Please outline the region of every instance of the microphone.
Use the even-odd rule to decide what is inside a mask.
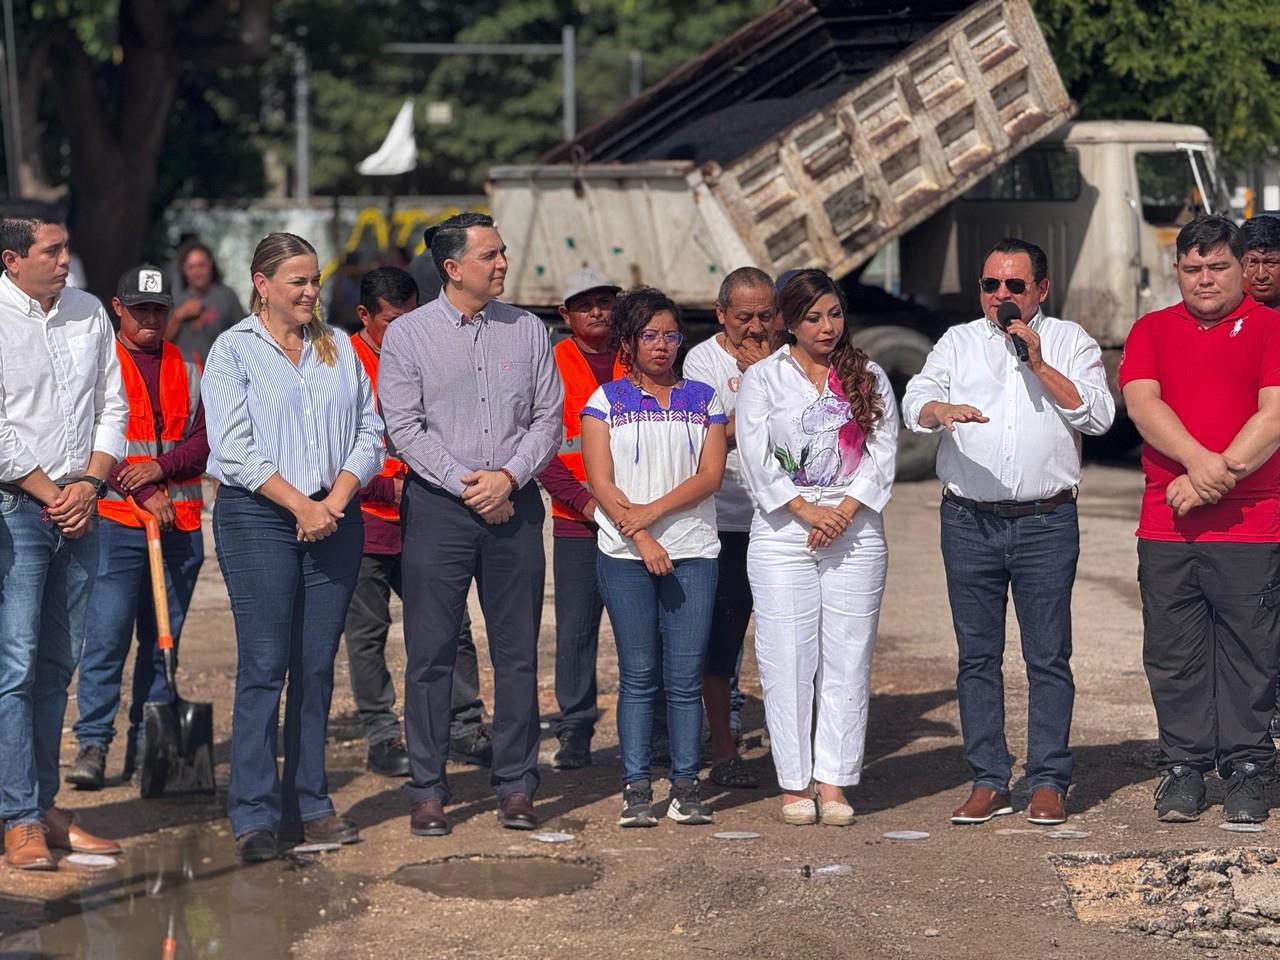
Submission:
[[[1003,302],[997,310],[996,320],[1002,329],[1007,331],[1012,323],[1021,319],[1021,312],[1017,305],[1012,302]],[[1019,361],[1026,363],[1029,357],[1028,349],[1023,339],[1015,335],[1011,337],[1012,343]]]

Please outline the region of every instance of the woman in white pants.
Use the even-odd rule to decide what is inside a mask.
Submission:
[[[840,288],[822,271],[805,270],[792,277],[778,294],[778,306],[791,342],[745,372],[737,399],[737,437],[744,479],[756,506],[748,554],[748,574],[756,606],[755,646],[775,767],[784,796],[783,819],[792,824],[824,823],[843,827],[854,820],[843,788],[860,782],[869,698],[869,674],[887,568],[887,553],[881,514],[891,495],[899,418],[891,386],[883,371],[849,340]],[[817,694],[816,737],[813,706]]]

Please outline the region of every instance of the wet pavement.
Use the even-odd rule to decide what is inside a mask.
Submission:
[[[0,916],[5,935],[0,941],[0,956],[7,960],[72,957],[84,960],[122,960],[145,957],[188,958],[287,957],[292,943],[312,927],[364,910],[363,879],[330,871],[321,855],[299,855],[264,864],[243,867],[235,861],[234,845],[225,831],[214,826],[161,832],[150,841],[131,850],[114,868],[86,873],[78,891],[50,900],[0,894]]]

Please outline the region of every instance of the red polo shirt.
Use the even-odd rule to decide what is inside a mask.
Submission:
[[[1119,385],[1146,379],[1158,380],[1162,397],[1196,441],[1211,451],[1223,452],[1258,408],[1257,396],[1260,389],[1280,385],[1280,314],[1247,296],[1232,313],[1212,326],[1203,328],[1180,304],[1147,314],[1137,321],[1127,339],[1119,371]],[[1142,457],[1146,482],[1137,537],[1154,540],[1182,541],[1280,542],[1280,454],[1273,456],[1261,468],[1238,483],[1219,503],[1196,508],[1180,519],[1165,501],[1166,486],[1186,470],[1180,463],[1144,443]]]

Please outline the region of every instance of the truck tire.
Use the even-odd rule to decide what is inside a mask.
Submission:
[[[921,370],[932,347],[932,342],[917,331],[902,327],[879,326],[860,329],[852,338],[853,342],[867,352],[870,357],[883,368],[892,385],[899,408],[908,380]],[[900,481],[928,480],[935,476],[935,460],[940,437],[936,434],[917,434],[900,426],[897,459],[896,479]]]

